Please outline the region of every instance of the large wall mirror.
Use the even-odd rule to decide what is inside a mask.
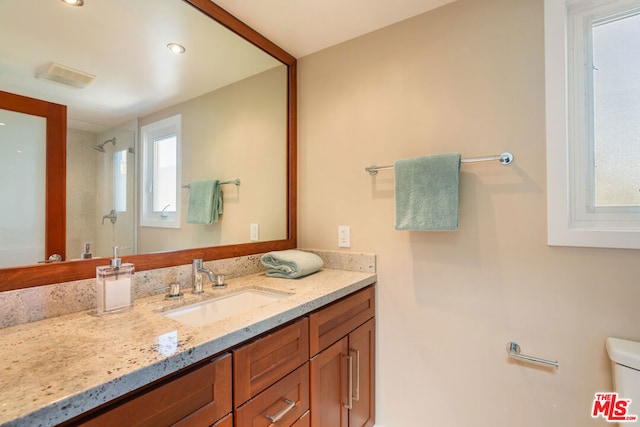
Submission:
[[[70,6],[61,0],[45,0],[37,9],[20,0],[4,0],[0,5],[0,14],[6,18],[0,32],[1,39],[14,41],[0,47],[0,146],[0,158],[13,168],[0,187],[0,195],[5,201],[0,232],[0,291],[4,291],[93,277],[96,266],[105,264],[113,246],[119,246],[125,261],[135,263],[137,271],[186,264],[194,258],[217,259],[296,247],[296,59],[208,0],[112,0],[108,2],[85,0],[83,6]],[[202,202],[197,196],[211,181],[218,181],[222,201],[213,221],[202,218]],[[62,254],[63,261],[44,263],[54,252]],[[186,52],[176,54],[170,49],[172,42],[183,46]],[[82,259],[87,242],[90,246],[91,259]],[[24,190],[29,180],[35,190]]]

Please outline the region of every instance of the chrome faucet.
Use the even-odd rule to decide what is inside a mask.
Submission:
[[[202,273],[206,273],[211,283],[216,283],[216,275],[212,271],[208,269],[203,267],[203,259],[194,259],[192,265],[192,292],[195,294],[201,294],[204,292],[203,288],[202,277]]]

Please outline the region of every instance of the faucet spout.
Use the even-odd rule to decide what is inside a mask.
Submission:
[[[207,274],[208,277],[211,283],[215,283],[216,279],[216,275],[209,269],[205,268],[199,268],[198,270],[199,272]]]
[[[203,290],[202,277],[202,273],[206,274],[211,282],[212,283],[216,283],[216,275],[209,269],[203,267],[203,259],[194,259],[192,265],[192,292],[196,294],[200,294],[204,292]]]

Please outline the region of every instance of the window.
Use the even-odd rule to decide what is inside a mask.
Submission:
[[[632,248],[640,248],[640,78],[640,0],[617,0],[609,1],[585,0],[561,2],[545,0],[547,128],[548,238],[550,245]]]
[[[180,144],[181,114],[141,127],[143,153],[142,158],[142,178],[141,226],[180,228],[179,160]]]

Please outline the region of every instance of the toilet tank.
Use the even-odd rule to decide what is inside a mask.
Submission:
[[[612,369],[614,390],[619,394],[620,398],[631,399],[630,409],[632,413],[640,413],[640,342],[632,341],[609,337],[606,341],[606,347],[611,363]]]

